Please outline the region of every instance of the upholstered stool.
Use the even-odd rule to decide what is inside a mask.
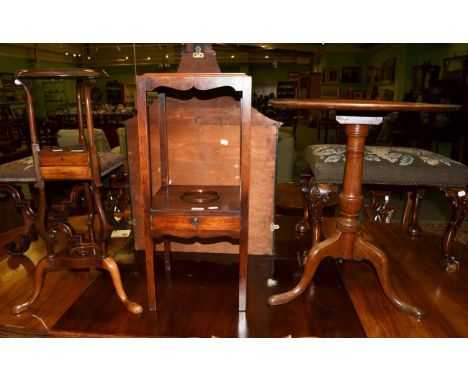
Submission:
[[[21,235],[18,243],[9,243],[6,247],[7,252],[13,255],[18,255],[23,253],[29,248],[30,242],[37,239],[37,233],[35,221],[37,216],[35,210],[31,205],[31,200],[24,197],[21,185],[32,186],[36,181],[32,155],[24,158],[5,163],[0,165],[0,194],[7,194],[12,197],[17,208],[22,210],[25,217],[30,223],[27,235]],[[123,169],[123,159],[121,153],[105,152],[98,152],[101,174],[105,191],[117,188],[114,182],[110,180],[110,176]],[[104,199],[105,211],[109,221],[115,228],[121,228],[120,222],[115,221],[113,214],[114,206],[111,206],[111,202],[107,200],[109,196],[113,201],[116,199],[114,191],[114,195],[107,195]],[[80,194],[78,190],[71,190],[69,204],[74,203]],[[117,189],[116,193],[120,192]]]
[[[443,191],[452,204],[452,214],[444,236],[442,248],[442,264],[448,272],[456,272],[459,268],[459,263],[451,254],[452,244],[457,230],[463,221],[468,209],[468,167],[463,164],[440,155],[423,149],[401,147],[379,146],[366,146],[364,154],[363,175],[363,184],[367,184],[387,188],[391,186],[406,187],[411,190],[409,208],[404,214],[409,232],[414,235],[418,233],[419,229],[417,220],[422,198],[427,187],[437,187]],[[301,178],[302,191],[305,199],[304,218],[295,228],[302,233],[311,229],[314,245],[320,238],[320,225],[323,219],[323,209],[338,193],[338,186],[342,184],[346,149],[344,145],[312,145],[307,148],[305,152],[306,169]],[[374,211],[373,219],[377,216],[388,222],[395,207],[388,204],[388,196],[383,205],[376,202],[375,198],[379,193],[374,191],[374,199],[371,204],[366,204],[367,209]]]
[[[79,143],[79,129],[61,129],[57,131],[57,146],[64,147],[76,145]],[[111,148],[107,138],[103,130],[98,128],[94,129],[95,137],[96,148],[98,152],[107,152],[111,151]],[[87,130],[84,130],[85,136],[87,138]]]

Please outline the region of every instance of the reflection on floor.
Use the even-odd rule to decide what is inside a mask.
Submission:
[[[0,293],[0,335],[5,336],[107,337],[112,336],[139,337],[403,337],[468,337],[468,269],[463,266],[468,260],[468,247],[456,242],[454,250],[462,265],[458,274],[448,275],[438,266],[440,237],[429,234],[412,241],[395,225],[364,222],[365,238],[377,244],[388,254],[394,287],[401,298],[422,308],[429,314],[421,322],[400,312],[387,300],[380,287],[373,268],[366,262],[337,263],[330,260],[323,261],[310,286],[297,300],[281,306],[269,307],[266,302],[269,295],[288,290],[298,281],[302,271],[297,258],[302,244],[294,238],[294,225],[299,220],[297,216],[278,216],[277,223],[281,226],[275,236],[275,256],[249,256],[248,311],[239,315],[237,309],[237,255],[175,253],[171,272],[165,272],[160,256],[156,261],[158,313],[147,311],[138,317],[128,313],[115,295],[108,274],[97,271],[55,271],[47,273],[42,294],[29,311],[19,315],[10,315],[9,307],[25,299],[31,291],[34,266],[43,253],[44,247],[40,241],[33,244],[25,257],[10,257],[2,250],[0,257],[1,288]],[[131,242],[126,239],[112,239],[111,250],[118,261],[126,291],[131,299],[147,306],[145,273],[142,254],[133,254]],[[334,219],[329,219],[325,225],[325,232],[328,236],[334,229]]]

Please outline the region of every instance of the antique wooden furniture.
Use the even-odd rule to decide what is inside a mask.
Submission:
[[[195,176],[200,184],[231,184],[238,171],[234,166],[238,166],[239,135],[236,130],[239,115],[238,102],[231,97],[225,97],[199,100],[195,98],[181,102],[168,96],[167,105],[175,111],[169,115],[173,134],[168,136],[169,148],[178,159],[171,162],[171,177],[180,184],[191,184],[193,172],[188,172],[184,158],[190,163],[190,158],[200,156],[200,147],[204,147],[203,155],[216,157],[222,155],[223,161],[213,160],[208,172],[206,165],[197,168]],[[250,255],[273,255],[275,208],[275,169],[277,154],[278,130],[281,124],[269,118],[252,108],[251,113],[251,131],[252,141],[250,157],[250,189],[248,242]],[[140,151],[137,136],[137,117],[124,121],[127,133],[129,181],[131,199],[134,241],[134,247],[138,254],[145,249],[145,234],[143,229],[144,209],[142,202],[141,174],[139,166]],[[178,73],[221,73],[215,53],[210,44],[187,44],[182,53]],[[225,253],[239,254],[239,244],[235,242],[212,240],[190,240],[178,241],[172,240],[171,249],[178,252]],[[150,148],[152,179],[159,179],[160,155],[159,144],[153,144]],[[159,131],[155,108],[151,108],[148,115],[150,124],[156,127],[149,132],[150,141],[158,142]],[[199,47],[203,50],[203,58],[196,54]],[[163,245],[157,242],[156,249],[161,250]],[[222,138],[229,144],[219,145]],[[230,166],[219,165],[229,160]],[[194,130],[198,134],[191,134]]]
[[[361,227],[358,218],[363,202],[362,191],[363,163],[365,139],[371,126],[381,124],[383,119],[380,115],[395,111],[422,111],[429,112],[458,110],[459,106],[455,105],[440,105],[384,101],[329,100],[306,99],[308,100],[280,100],[270,101],[273,106],[297,108],[306,108],[332,110],[337,110],[337,113],[346,112],[351,115],[337,115],[336,119],[340,124],[345,125],[347,139],[343,180],[343,187],[340,197],[340,217],[337,221],[336,232],[324,241],[315,244],[308,252],[302,277],[294,288],[287,292],[277,295],[270,296],[268,301],[271,306],[286,303],[298,297],[308,286],[320,262],[327,257],[339,258],[345,260],[358,260],[365,259],[371,262],[375,268],[384,292],[393,304],[399,309],[418,318],[422,318],[425,313],[421,310],[404,302],[396,295],[390,282],[390,273],[387,259],[385,253],[377,247],[367,242],[361,235]]]
[[[386,196],[390,194],[383,190],[390,188],[396,188],[401,191],[406,189],[409,197],[403,217],[403,224],[408,230],[409,234],[415,236],[421,232],[418,222],[419,209],[427,187],[438,187],[450,199],[452,206],[452,215],[448,223],[442,246],[441,265],[449,272],[455,272],[459,270],[459,263],[451,253],[452,244],[457,231],[467,212],[468,198],[468,167],[456,161],[426,150],[415,148],[383,146],[366,146],[364,150],[363,173],[362,183],[383,188],[374,192],[372,203],[366,205],[370,217],[382,221],[389,222],[393,211],[386,198],[383,203],[377,203],[377,196]],[[345,145],[312,145],[307,148],[305,154],[305,160],[308,171],[304,171],[302,180],[303,192],[305,197],[304,218],[298,225],[297,229],[301,232],[312,230],[314,243],[318,243],[320,236],[320,226],[323,219],[322,211],[328,200],[333,197],[332,193],[338,193],[337,185],[342,184],[343,180],[344,162],[346,149]]]
[[[35,302],[41,290],[45,270],[57,268],[83,269],[90,268],[102,268],[110,273],[118,296],[130,312],[137,314],[142,312],[142,306],[129,300],[123,288],[117,264],[107,252],[107,244],[110,238],[111,228],[106,218],[100,195],[102,187],[99,158],[95,144],[91,105],[91,90],[96,78],[108,76],[105,71],[92,69],[70,68],[68,69],[40,69],[19,71],[15,76],[17,85],[22,85],[26,93],[28,115],[31,138],[31,146],[36,186],[39,194],[39,201],[36,219],[37,230],[41,238],[45,240],[47,253],[36,266],[33,291],[29,299],[25,302],[12,307],[11,313],[19,313],[25,311]],[[76,102],[78,114],[80,137],[78,146],[65,148],[40,146],[34,116],[34,101],[32,96],[30,80],[60,78],[76,81]],[[51,217],[49,214],[47,189],[52,181],[67,181],[80,183],[83,187],[88,212],[87,233],[77,234],[65,215]],[[63,233],[67,240],[64,248],[56,251],[55,246],[57,233]],[[85,137],[82,104],[83,100],[85,105],[85,114],[88,137]]]
[[[22,209],[23,219],[28,227],[27,235],[21,234],[17,243],[13,241],[6,245],[6,251],[11,255],[20,255],[27,251],[32,240],[37,240],[37,202],[35,185],[36,180],[33,157],[29,156],[24,158],[0,164],[0,195],[4,194],[12,198],[17,209]],[[124,160],[121,154],[108,152],[98,152],[99,164],[103,186],[102,201],[107,218],[113,228],[125,228],[126,219],[116,220],[114,215],[115,211],[122,212],[128,204],[128,199],[124,174]],[[77,184],[70,188],[68,199],[60,201],[57,206],[63,213],[73,212],[74,207],[80,206],[84,190],[82,184]],[[25,198],[23,186],[28,189]]]
[[[154,274],[154,239],[164,239],[165,263],[169,269],[170,237],[188,238],[193,237],[208,238],[225,236],[239,240],[239,310],[243,312],[246,308],[249,211],[251,116],[251,78],[242,74],[177,74],[146,74],[137,78],[139,163],[144,216],[145,247],[149,306],[150,310],[156,310],[156,290]],[[184,132],[183,126],[179,126],[173,118],[177,119],[180,109],[177,104],[170,104],[170,98],[180,103],[195,97],[199,99],[202,107],[203,100],[229,96],[237,101],[237,117],[229,114],[215,116],[211,127],[213,139],[218,141],[218,150],[214,153],[207,152],[207,143],[194,148],[184,147],[169,148],[169,135]],[[153,173],[150,152],[150,147],[156,144],[160,146],[160,159],[159,176]],[[150,138],[151,131],[157,128],[149,125],[151,110],[157,113],[159,136],[156,142]],[[215,169],[220,166],[231,175],[230,182],[218,185]],[[179,177],[171,172],[171,166],[179,160],[185,164],[186,175]],[[224,152],[223,148],[231,144],[228,139],[223,138],[224,131],[239,144],[233,152]],[[148,92],[156,92],[157,98],[153,106],[148,107]],[[211,179],[203,183],[197,178],[200,173],[212,174]],[[191,131],[185,131],[186,134],[197,134],[197,126],[191,126]],[[172,140],[173,145],[177,146],[182,141]],[[183,184],[177,181],[184,178]]]

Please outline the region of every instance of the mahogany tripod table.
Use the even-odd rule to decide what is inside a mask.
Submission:
[[[299,296],[307,287],[312,279],[319,264],[324,258],[329,257],[347,260],[368,260],[375,268],[381,285],[385,294],[398,309],[419,319],[426,315],[423,311],[402,301],[395,293],[390,282],[388,261],[386,255],[382,250],[366,241],[361,234],[361,227],[358,217],[363,203],[362,188],[363,166],[363,155],[366,137],[371,126],[381,124],[383,120],[383,115],[392,112],[444,112],[455,111],[459,109],[459,105],[417,103],[367,100],[363,101],[359,100],[290,99],[270,100],[270,105],[278,107],[304,109],[327,110],[337,110],[336,121],[344,126],[347,138],[345,167],[342,191],[340,195],[340,216],[337,220],[335,233],[325,240],[314,245],[309,251],[306,257],[302,276],[298,283],[293,289],[281,294],[270,296],[267,302],[271,305],[278,305],[290,302]]]

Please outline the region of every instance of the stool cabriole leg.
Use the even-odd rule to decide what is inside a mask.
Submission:
[[[441,265],[447,272],[454,273],[459,271],[459,263],[452,254],[452,250],[454,238],[468,211],[468,189],[454,188],[441,189],[452,204],[452,210],[450,220],[446,228],[442,244],[442,252]]]

